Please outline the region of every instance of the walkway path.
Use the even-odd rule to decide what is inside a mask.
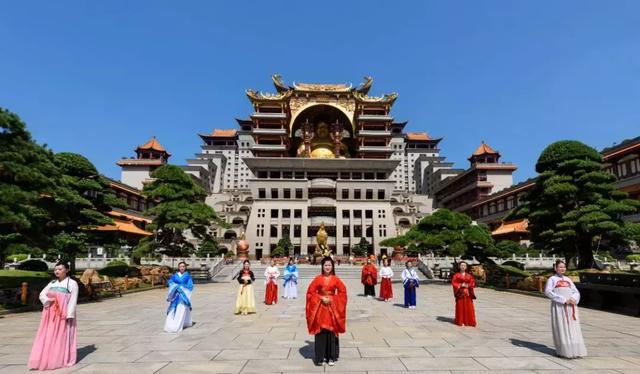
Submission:
[[[347,280],[349,295],[347,333],[341,336],[341,358],[335,367],[317,367],[311,362],[313,337],[308,335],[304,316],[304,299],[282,300],[275,306],[260,305],[257,315],[234,316],[232,312],[237,283],[197,285],[193,300],[195,326],[177,335],[162,332],[165,305],[163,289],[78,306],[80,360],[75,368],[55,372],[100,373],[304,373],[323,372],[382,373],[410,371],[416,373],[486,372],[527,373],[583,372],[596,373],[640,373],[640,318],[582,309],[583,329],[591,357],[571,361],[554,357],[549,326],[549,304],[546,299],[484,289],[478,289],[477,312],[480,325],[476,328],[460,328],[450,322],[454,310],[450,286],[433,284],[420,286],[418,293],[418,310],[407,310],[393,303],[386,303],[361,297],[362,290],[357,280]],[[39,318],[39,312],[0,317],[0,373],[27,372],[25,366]],[[264,296],[261,280],[258,284],[257,299]],[[400,284],[394,284],[396,301],[401,294]],[[302,280],[304,289],[310,280]]]

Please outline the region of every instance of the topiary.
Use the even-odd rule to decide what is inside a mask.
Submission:
[[[541,154],[536,164],[536,170],[538,173],[542,173],[546,171],[556,169],[559,164],[565,161],[576,159],[585,159],[602,163],[602,156],[597,150],[578,141],[570,140],[564,140],[553,143],[545,148]]]
[[[24,261],[17,266],[18,271],[19,270],[32,271],[36,271],[45,272],[49,270],[47,263],[41,260],[35,259],[30,259]]]

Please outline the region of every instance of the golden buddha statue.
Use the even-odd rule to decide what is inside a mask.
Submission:
[[[324,122],[320,122],[316,127],[313,134],[309,134],[308,126],[303,135],[303,142],[299,147],[297,151],[297,157],[307,157],[307,151],[304,139],[310,144],[310,153],[308,157],[313,158],[325,159],[330,158],[344,158],[344,156],[347,152],[346,146],[341,143],[338,146],[340,154],[336,157],[335,150],[336,148],[335,143],[330,133],[330,129],[328,124]]]

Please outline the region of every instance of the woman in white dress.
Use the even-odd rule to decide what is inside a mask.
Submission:
[[[554,267],[555,274],[547,280],[545,288],[545,294],[551,301],[551,321],[553,338],[557,356],[568,358],[575,358],[587,356],[587,352],[582,335],[577,305],[580,299],[580,294],[572,280],[564,275],[566,271],[566,263],[562,260],[557,260]]]
[[[289,258],[288,264],[284,270],[284,299],[293,299],[297,298],[298,271],[293,258]]]
[[[186,327],[191,327],[192,323],[191,313],[192,309],[191,301],[191,297],[193,289],[193,281],[190,275],[186,270],[186,263],[181,261],[178,265],[178,272],[172,275],[168,282],[169,288],[167,299],[169,305],[165,322],[164,331],[173,333],[182,331]]]
[[[275,260],[271,259],[270,265],[265,270],[265,284],[266,288],[265,293],[265,305],[275,305],[278,300],[277,282],[277,278],[280,276],[280,272],[275,264]]]

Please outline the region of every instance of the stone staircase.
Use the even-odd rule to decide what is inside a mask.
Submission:
[[[362,266],[343,265],[337,266],[336,264],[336,275],[343,279],[360,279],[362,268]],[[230,282],[232,277],[240,270],[241,264],[237,263],[230,265],[225,265],[221,271],[213,277],[213,282]],[[303,264],[298,266],[299,278],[302,279],[314,279],[320,272],[320,265],[311,265]],[[257,279],[262,279],[267,265],[257,264],[253,263],[251,268]],[[393,281],[401,281],[401,274],[405,267],[401,265],[391,267],[394,273]],[[280,265],[279,269],[282,274],[284,270]]]

